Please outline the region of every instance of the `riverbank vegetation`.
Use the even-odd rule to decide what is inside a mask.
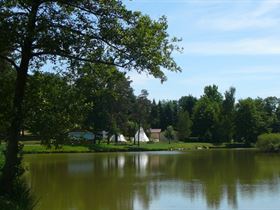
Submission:
[[[53,144],[58,148],[68,142],[67,136],[69,131],[80,131],[85,130],[93,132],[98,139],[103,130],[108,131],[108,137],[114,134],[122,134],[129,139],[133,138],[141,123],[149,137],[149,128],[160,128],[162,131],[161,140],[167,139],[164,131],[171,125],[173,129],[171,141],[221,143],[236,143],[255,144],[258,136],[264,133],[275,133],[280,132],[280,120],[279,99],[275,97],[261,98],[254,99],[250,98],[235,101],[235,89],[231,88],[223,94],[219,92],[217,85],[205,86],[203,95],[199,98],[191,96],[183,96],[178,100],[162,100],[157,102],[148,98],[148,92],[144,90],[139,96],[134,95],[129,78],[115,69],[110,69],[96,67],[94,71],[99,73],[89,78],[83,74],[75,81],[71,80],[66,76],[49,73],[36,72],[30,76],[27,86],[24,121],[21,129],[22,134],[32,139],[40,139],[42,144],[47,145]],[[1,124],[0,132],[3,137],[8,133],[10,110],[0,106],[2,113],[1,120],[6,123]],[[7,87],[5,94],[12,93]],[[3,79],[10,76],[3,74]],[[6,101],[9,105],[12,101]],[[91,81],[88,85],[86,81]]]
[[[280,133],[271,133],[269,134],[263,134],[258,137],[258,140],[256,146],[261,150],[267,152],[280,152]]]

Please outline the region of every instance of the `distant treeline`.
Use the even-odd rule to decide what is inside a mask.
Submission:
[[[235,96],[236,88],[231,87],[223,94],[218,91],[218,86],[214,85],[204,87],[204,94],[199,98],[191,96],[182,96],[179,100],[152,102],[151,105],[151,114],[152,116],[150,122],[153,127],[159,127],[164,129],[169,125],[174,126],[180,140],[195,140],[211,142],[232,142],[255,143],[259,135],[265,133],[275,133],[280,132],[280,99],[276,97],[258,98],[254,99],[250,98],[242,99],[236,101]]]
[[[183,96],[178,100],[162,100],[158,102],[149,100],[147,91],[143,89],[140,95],[134,95],[130,80],[125,73],[120,72],[114,67],[110,66],[85,64],[82,68],[66,73],[56,74],[36,71],[29,75],[24,107],[24,122],[22,129],[40,137],[46,144],[52,140],[59,144],[63,142],[67,133],[72,130],[88,130],[98,133],[104,130],[112,134],[121,133],[127,136],[133,136],[140,125],[145,129],[154,128],[160,128],[164,130],[168,127],[172,126],[176,132],[177,139],[187,141],[228,142],[232,141],[250,143],[255,143],[259,134],[273,132],[280,132],[280,99],[275,97],[259,98],[254,99],[248,98],[236,101],[235,96],[236,89],[232,87],[223,94],[219,92],[217,85],[206,86],[203,94],[199,99],[190,95]],[[0,82],[1,86],[0,93],[0,133],[2,138],[6,136],[10,125],[11,117],[11,108],[15,78],[15,72],[7,66],[0,73]]]

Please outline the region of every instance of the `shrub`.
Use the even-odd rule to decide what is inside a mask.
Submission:
[[[25,182],[25,181],[19,178],[15,181],[11,195],[1,195],[0,198],[0,209],[7,210],[33,210],[36,205],[38,201],[34,198],[28,186]]]
[[[4,146],[0,144],[0,177],[1,175],[1,171],[4,164],[5,159],[4,154]]]
[[[257,145],[256,143],[257,148],[258,148],[263,151],[268,152],[280,152],[280,133],[271,133],[267,134],[263,134],[259,136],[258,135]]]

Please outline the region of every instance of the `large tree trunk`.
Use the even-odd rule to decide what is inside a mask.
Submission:
[[[22,122],[22,107],[27,77],[28,70],[30,61],[32,57],[32,46],[36,24],[36,18],[38,10],[40,3],[39,1],[34,1],[30,12],[27,27],[27,32],[22,49],[20,66],[17,70],[17,75],[15,91],[13,105],[12,121],[10,129],[7,143],[7,147],[5,155],[5,162],[2,175],[0,182],[0,188],[2,194],[11,195],[13,189],[13,185],[16,178],[21,174],[19,169],[21,162],[21,160],[18,153],[19,151],[18,143],[20,134],[20,130]]]
[[[17,74],[16,86],[13,105],[13,117],[11,127],[9,133],[6,152],[5,157],[5,164],[3,168],[3,172],[1,182],[1,192],[5,194],[10,194],[12,191],[13,182],[18,174],[20,165],[20,159],[18,156],[19,149],[18,148],[18,142],[20,134],[20,129],[22,121],[22,105],[27,75],[27,71],[19,70]]]

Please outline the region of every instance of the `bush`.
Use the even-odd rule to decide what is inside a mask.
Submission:
[[[5,161],[4,157],[5,159],[4,154],[4,146],[0,144],[0,177],[1,175],[1,171],[4,164],[4,159]]]
[[[0,196],[0,209],[7,210],[33,210],[37,203],[37,202],[32,195],[29,188],[25,182],[25,181],[21,179],[17,179],[14,184],[13,189],[13,193],[12,191],[11,195],[4,195]]]
[[[256,143],[257,148],[258,148],[263,151],[268,152],[280,152],[280,133],[272,133],[268,134],[263,134],[259,136],[258,135],[257,145]]]

